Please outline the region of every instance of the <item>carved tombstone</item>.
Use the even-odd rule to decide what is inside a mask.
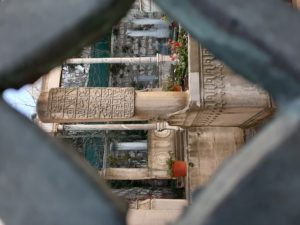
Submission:
[[[53,88],[46,95],[46,99],[43,98],[43,93],[40,97],[38,104],[38,113],[42,121],[49,121],[66,122],[83,121],[87,122],[111,119],[124,119],[133,117],[134,113],[134,88]]]
[[[158,117],[163,118],[170,114],[174,113],[181,110],[187,106],[188,95],[184,92],[139,92],[130,87],[124,88],[97,88],[82,87],[78,88],[56,88],[52,89],[48,92],[41,93],[37,105],[37,112],[41,121],[46,122],[68,123],[87,122],[116,121],[141,120],[146,120]]]

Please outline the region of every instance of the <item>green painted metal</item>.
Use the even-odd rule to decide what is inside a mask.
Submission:
[[[83,147],[84,153],[84,158],[88,161],[91,166],[97,170],[102,168],[103,161],[104,143],[104,139],[101,137],[86,137]],[[91,64],[90,66],[87,87],[109,87],[109,74],[110,64]],[[99,58],[110,57],[110,34],[101,39],[92,46],[91,53],[91,58]]]
[[[91,138],[86,138],[86,139],[83,146],[84,150],[84,156],[91,166],[97,170],[102,168],[103,160],[104,145],[104,141],[103,138],[99,137],[95,137]]]
[[[90,67],[89,72],[89,76],[87,86],[90,87],[108,87],[109,79],[109,74],[110,64],[91,64]],[[110,57],[110,35],[107,35],[101,39],[92,46],[91,53],[91,57],[94,58],[99,58]]]

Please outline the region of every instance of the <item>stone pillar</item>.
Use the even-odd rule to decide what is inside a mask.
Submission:
[[[66,64],[115,64],[122,64],[120,63],[127,64],[151,64],[167,62],[172,62],[171,58],[167,55],[165,55],[157,54],[157,56],[149,57],[132,57],[106,58],[73,58],[66,60]]]
[[[133,23],[137,25],[161,25],[167,27],[171,24],[170,23],[161,19],[151,18],[143,18],[141,19],[133,19],[132,22]]]
[[[154,12],[163,13],[161,9],[155,4],[153,0],[139,0],[140,6],[140,11],[147,12],[147,13],[151,12],[152,13]]]
[[[130,36],[131,37],[147,37],[164,38],[168,38],[169,36],[169,28],[165,28],[163,27],[161,28],[145,30],[132,30],[128,29],[126,33],[126,35]]]
[[[171,126],[166,122],[155,122],[157,123],[137,124],[111,124],[113,123],[105,124],[80,124],[64,125],[60,125],[56,128],[59,130],[74,131],[88,131],[109,130],[160,130],[158,131],[165,130],[180,130],[180,128],[175,126]]]
[[[159,117],[163,118],[167,117],[167,115],[178,112],[186,107],[188,102],[188,93],[184,92],[163,92],[159,91],[157,92],[136,92],[135,99],[135,111],[136,115],[141,115],[149,117],[155,117],[159,116]]]
[[[175,142],[175,131],[167,130],[163,131],[149,131],[148,134],[148,167],[151,168],[150,172],[154,172],[158,173],[158,172],[164,176],[170,176],[167,174],[168,168],[167,161],[170,157],[170,154],[175,155],[175,147],[176,149]]]
[[[114,151],[147,151],[147,140],[140,140],[142,141],[128,142],[124,142],[116,143],[112,144],[111,150]]]
[[[37,105],[37,112],[41,121],[46,122],[71,123],[90,122],[120,121],[141,120],[146,120],[158,117],[163,118],[171,114],[181,110],[187,106],[188,96],[186,92],[140,92],[136,91],[132,88],[55,88],[47,92],[41,93]]]

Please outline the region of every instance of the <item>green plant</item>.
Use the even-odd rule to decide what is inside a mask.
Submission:
[[[172,76],[170,74],[167,79],[167,82],[163,84],[162,90],[165,91],[170,91],[174,85],[174,80]]]
[[[166,161],[167,167],[167,174],[171,177],[173,176],[172,167],[175,160],[174,158],[174,154],[171,152],[169,152],[169,157]]]
[[[181,30],[180,34],[179,32],[177,43],[179,43],[179,44],[175,50],[177,58],[177,63],[175,67],[174,73],[175,75],[174,80],[174,84],[176,84],[180,85],[186,74],[188,66],[188,52],[187,48],[188,42],[187,33],[183,30]]]
[[[118,160],[115,156],[111,155],[110,154],[107,158],[107,163],[108,161],[109,166],[113,167],[117,167],[118,165]]]
[[[169,18],[165,15],[161,17],[161,20],[166,21],[168,22],[169,20]]]
[[[174,85],[178,85],[182,86],[183,82],[184,79],[187,73],[188,65],[188,37],[187,32],[182,29],[181,29],[178,35],[178,36],[177,40],[171,40],[171,38],[168,42],[171,48],[171,53],[170,58],[175,61],[176,61],[176,64],[174,70],[174,74],[172,77],[168,77],[168,81],[166,85],[164,85],[163,90],[165,90],[169,91]]]
[[[125,155],[116,155],[118,156],[112,155],[113,154],[108,155],[107,160],[109,166],[111,167],[118,168],[123,167],[128,164],[128,159],[129,161],[130,157],[129,153],[125,153]]]

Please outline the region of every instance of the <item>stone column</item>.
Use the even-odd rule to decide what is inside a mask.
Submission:
[[[175,140],[176,136],[175,135],[175,131],[167,130],[161,132],[157,131],[149,131],[148,134],[148,166],[151,170],[150,169],[151,173],[156,173],[156,177],[159,174],[164,177],[168,177],[170,178],[167,172],[168,170],[167,160],[170,158],[170,154],[175,156],[175,148],[176,150]]]
[[[141,30],[132,30],[128,29],[126,33],[126,35],[130,36],[131,37],[147,37],[164,38],[168,38],[169,36],[169,29],[167,28],[156,28],[158,29]]]
[[[170,23],[166,21],[160,19],[150,18],[144,18],[140,19],[133,19],[132,22],[133,23],[137,25],[159,25],[167,27],[171,24]]]
[[[114,151],[147,151],[147,140],[143,140],[145,141],[126,142],[115,143],[111,146],[111,150]]]
[[[64,125],[60,125],[56,128],[59,130],[74,131],[87,131],[108,130],[156,130],[160,131],[165,130],[180,130],[180,128],[176,126],[171,126],[166,122],[155,122],[157,123],[135,124],[111,124],[113,123],[105,124],[80,124]]]
[[[66,64],[115,64],[122,64],[120,63],[129,64],[151,64],[167,62],[172,62],[171,58],[167,55],[156,54],[158,55],[151,57],[122,57],[116,58],[110,57],[112,58],[73,58],[66,60]]]
[[[187,106],[188,96],[186,92],[139,92],[134,90],[134,88],[55,88],[47,92],[41,93],[37,105],[37,112],[41,121],[46,122],[71,123],[90,122],[120,121],[141,120],[146,120],[159,117],[161,118],[165,118],[170,114],[174,113],[183,109]]]

